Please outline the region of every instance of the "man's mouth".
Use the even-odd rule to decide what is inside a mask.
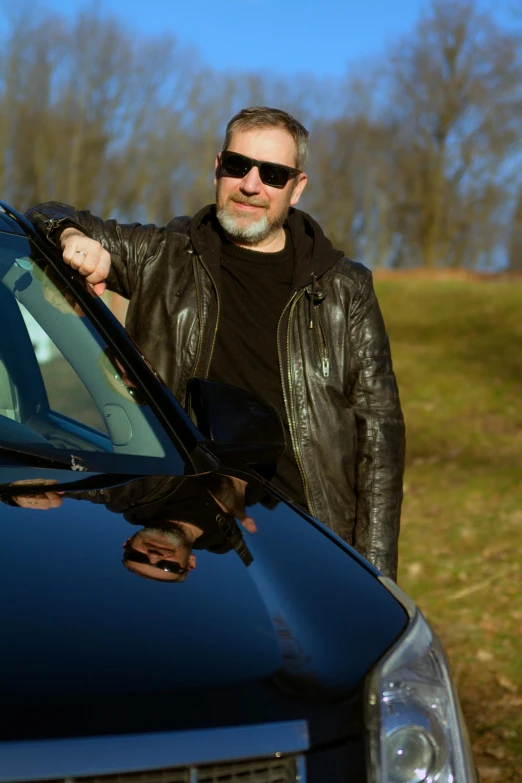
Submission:
[[[238,202],[237,206],[239,210],[253,211],[258,210],[263,208],[255,205],[251,205],[239,203]]]
[[[143,543],[147,549],[153,549],[163,554],[171,554],[175,552],[178,548],[171,545],[166,541],[147,537],[143,539]]]
[[[266,201],[262,200],[248,199],[239,198],[236,196],[229,199],[239,208],[247,211],[261,209],[267,209],[269,205]]]
[[[161,554],[170,554],[176,551],[176,547],[170,547],[163,543],[164,542],[160,543],[156,541],[146,541],[145,546],[149,549],[153,549]]]

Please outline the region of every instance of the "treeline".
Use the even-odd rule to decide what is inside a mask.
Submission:
[[[222,74],[207,68],[197,54],[171,37],[144,38],[123,28],[116,19],[96,15],[92,9],[79,14],[72,22],[52,13],[20,13],[11,17],[2,34],[0,64],[0,197],[21,209],[39,201],[57,199],[103,215],[164,223],[176,214],[190,214],[213,199],[213,161],[222,141],[226,122],[239,107],[257,104],[276,105],[293,113],[311,129],[310,182],[302,206],[317,218],[336,246],[371,266],[496,268],[503,263],[522,271],[522,186],[520,176],[522,125],[522,44],[515,27],[507,31],[472,1],[435,0],[415,29],[376,62],[366,62],[343,79],[319,81],[310,76],[288,79],[246,73]]]

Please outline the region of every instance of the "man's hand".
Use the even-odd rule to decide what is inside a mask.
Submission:
[[[36,495],[34,494],[22,496],[17,496],[13,498],[19,507],[34,510],[48,510],[62,506],[63,499],[59,493],[49,491],[44,493]]]
[[[35,510],[47,510],[60,507],[63,501],[61,496],[65,493],[47,490],[38,494],[18,495],[14,496],[14,500],[20,507]],[[20,486],[29,485],[33,487],[36,485],[41,485],[47,487],[50,485],[57,484],[57,480],[33,479],[15,481],[11,486]]]
[[[257,525],[252,517],[247,516],[245,506],[245,495],[247,482],[235,477],[223,476],[221,485],[217,493],[215,494],[209,490],[209,493],[225,513],[233,514],[247,531],[252,534],[257,532]]]
[[[111,262],[110,254],[104,249],[100,243],[82,234],[78,229],[71,227],[65,229],[60,236],[60,243],[62,248],[64,261],[73,268],[79,271],[86,279],[97,295],[101,296],[107,287],[105,281],[109,273]]]

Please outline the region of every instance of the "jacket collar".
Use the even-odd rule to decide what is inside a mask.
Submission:
[[[313,277],[319,278],[338,261],[345,256],[343,252],[335,249],[330,241],[324,234],[318,223],[309,215],[303,211],[292,208],[289,213],[287,223],[291,234],[294,250],[294,270],[292,284],[292,293],[306,287],[312,283]]]
[[[305,288],[312,283],[313,277],[319,278],[338,261],[344,256],[343,252],[335,249],[315,220],[303,211],[291,208],[287,220],[287,225],[291,234],[294,251],[294,270],[292,284],[292,293]],[[218,279],[219,274],[222,234],[216,216],[215,203],[204,207],[191,219],[189,229],[191,242],[197,254],[204,258],[210,269]]]

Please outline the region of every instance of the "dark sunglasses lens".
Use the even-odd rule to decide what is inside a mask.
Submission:
[[[225,152],[222,155],[221,166],[223,173],[233,177],[243,178],[248,172],[252,166],[251,160],[242,155]]]
[[[178,574],[183,570],[179,563],[166,560],[159,561],[155,564],[152,564],[146,554],[137,551],[130,548],[126,548],[124,559],[133,562],[141,564],[152,565],[166,572]]]
[[[270,163],[261,163],[259,168],[260,172],[260,177],[263,183],[270,186],[278,188],[283,188],[287,184],[289,177],[289,172],[282,166]]]
[[[155,565],[163,571],[175,574],[179,574],[182,570],[179,563],[166,560],[161,560]]]
[[[150,562],[148,558],[145,554],[129,548],[126,548],[125,555],[124,559],[134,562],[142,564],[149,564]]]

